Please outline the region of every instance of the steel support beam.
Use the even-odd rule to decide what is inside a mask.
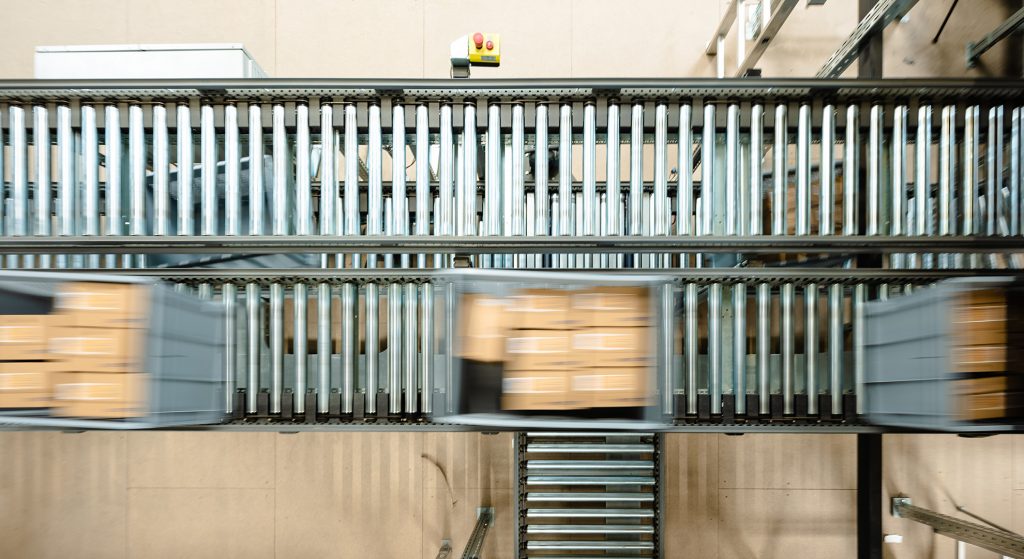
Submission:
[[[493,524],[494,516],[494,509],[490,507],[483,507],[478,509],[478,517],[477,522],[462,555],[462,559],[480,559],[482,554],[485,540],[489,527]]]
[[[858,559],[882,559],[882,508],[882,434],[858,434],[857,439],[857,533]]]
[[[969,42],[966,46],[966,66],[969,68],[976,66],[979,57],[990,49],[996,44],[1004,39],[1024,25],[1024,8],[1021,8],[996,28],[976,42]]]
[[[965,543],[980,547],[1007,557],[1024,557],[1024,536],[1011,532],[953,517],[915,506],[909,497],[894,497],[891,503],[891,512],[893,516],[908,519],[931,527],[935,532]]]
[[[777,0],[774,6],[775,8],[757,37],[754,38],[754,45],[751,50],[744,58],[737,69],[736,76],[740,77],[755,66],[772,41],[778,33],[794,8],[798,5],[798,0]],[[740,28],[739,33],[746,32]]]
[[[865,42],[891,22],[906,13],[916,4],[918,0],[879,0],[875,5],[863,18],[848,38],[833,54],[815,76],[821,78],[838,78],[848,66],[857,59]]]

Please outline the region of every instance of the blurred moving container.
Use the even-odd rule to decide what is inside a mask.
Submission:
[[[668,279],[654,276],[616,276],[593,273],[462,270],[445,274],[446,296],[450,297],[454,339],[450,341],[453,355],[447,377],[451,383],[446,406],[435,406],[435,418],[443,421],[514,428],[654,428],[664,421],[657,397],[658,380],[668,366],[661,343],[669,337],[659,335],[660,329],[672,326],[658,314],[663,307],[654,297]]]
[[[883,425],[956,431],[991,430],[1004,426],[1009,429],[1024,425],[1024,307],[1024,284],[1013,278],[961,278],[940,283],[933,287],[883,301],[870,302],[865,307],[865,413],[870,421]]]
[[[84,274],[0,271],[0,331],[21,342],[0,344],[0,407],[6,408],[2,422],[88,428],[142,428],[217,423],[224,419],[224,308],[149,279]]]

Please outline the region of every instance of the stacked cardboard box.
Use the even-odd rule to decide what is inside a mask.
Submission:
[[[579,318],[570,312],[570,291],[555,289],[525,289],[508,298],[505,314],[508,331],[505,346],[505,359],[502,383],[502,408],[509,410],[562,410],[580,408],[583,403],[571,391],[571,380],[573,373],[582,363],[581,356],[572,351],[572,337]]]
[[[574,373],[571,390],[590,407],[629,407],[649,405],[649,372],[653,364],[652,338],[649,294],[646,287],[598,287],[573,294],[571,313],[578,318],[579,328],[574,332],[572,351],[583,359],[583,366]]]
[[[0,408],[42,408],[49,407],[52,397],[53,365],[49,360],[47,345],[50,315],[41,314],[0,314]]]
[[[954,393],[957,398],[960,418],[966,420],[998,419],[1019,416],[1024,409],[1021,400],[1021,376],[1024,372],[1024,361],[1021,352],[1024,347],[1024,322],[1020,305],[1014,301],[1021,297],[1017,289],[1009,288],[971,290],[963,294],[956,303],[952,330],[954,334],[953,361],[954,372],[958,373]]]
[[[135,284],[71,282],[61,285],[57,295],[49,348],[55,361],[53,414],[60,417],[121,418],[140,417],[146,413],[146,395],[145,342],[149,317],[148,298],[150,286]]]

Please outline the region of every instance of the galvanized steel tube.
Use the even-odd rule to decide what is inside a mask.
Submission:
[[[808,401],[808,413],[815,416],[818,412],[817,398],[818,392],[817,361],[819,340],[818,335],[817,319],[818,285],[811,282],[804,287],[805,300],[804,305],[805,312],[804,323],[804,350],[806,379],[805,384]]]
[[[264,145],[262,131],[262,118],[260,104],[253,103],[248,106],[249,174],[249,235],[264,235],[263,219],[264,215],[264,195],[263,172]]]
[[[834,233],[834,222],[833,211],[835,204],[834,200],[835,180],[834,150],[835,146],[835,111],[833,106],[829,104],[823,107],[821,134],[821,153],[819,167],[819,182],[820,186],[819,207],[819,235],[830,235]]]
[[[321,283],[318,285],[317,308],[317,350],[318,360],[317,383],[317,412],[323,414],[329,412],[330,379],[331,375],[333,347],[332,325],[332,302],[333,296],[331,284]]]
[[[260,284],[250,283],[246,285],[247,333],[247,376],[246,407],[247,413],[253,414],[257,412],[258,394],[260,390],[260,373],[261,365],[260,360],[261,338],[260,303],[261,303]]]
[[[573,235],[573,203],[574,197],[572,191],[572,105],[564,102],[560,107],[559,140],[559,235]],[[569,254],[561,254],[559,258],[562,267],[570,267],[572,261]]]
[[[810,235],[810,162],[811,140],[811,129],[810,106],[803,103],[799,108],[798,119],[797,156],[796,224],[795,229],[797,235]]]
[[[773,151],[773,178],[774,184],[772,206],[772,235],[783,235],[787,233],[786,222],[786,191],[788,187],[788,142],[787,119],[787,106],[783,104],[778,104],[775,110],[774,136]]]
[[[859,108],[855,105],[848,105],[846,115],[843,170],[843,192],[844,202],[843,235],[855,235],[858,231],[858,200],[859,180],[858,182],[860,148],[859,125]]]
[[[549,235],[549,199],[548,184],[549,180],[548,171],[549,166],[548,111],[547,103],[538,103],[536,107],[535,142],[534,188],[535,200],[535,211],[534,226],[536,235]],[[538,267],[542,267],[543,263],[538,261]]]
[[[794,380],[795,358],[794,353],[795,339],[793,319],[794,309],[794,285],[788,282],[781,287],[781,348],[782,370],[782,385],[784,414],[790,415],[794,413],[794,399],[795,385]]]
[[[193,221],[193,201],[192,197],[193,189],[194,158],[192,140],[191,116],[189,105],[184,102],[177,106],[176,112],[177,158],[177,177],[178,181],[177,204],[178,209],[177,222],[177,234],[190,236],[194,234]]]
[[[288,146],[284,107],[283,103],[275,103],[272,107],[272,153],[273,169],[272,200],[272,235],[285,235],[289,234],[288,216],[289,212],[289,194],[287,190],[288,177],[291,166],[291,161]]]
[[[462,187],[456,197],[457,205],[459,209],[456,234],[462,236],[471,236],[476,235],[477,164],[476,157],[477,136],[476,138],[476,109],[475,101],[468,100],[464,103],[463,110],[464,121],[462,139],[466,156],[461,157]]]
[[[419,339],[417,331],[418,319],[418,286],[413,283],[408,283],[403,286],[405,291],[403,300],[404,318],[404,329],[403,333],[404,347],[403,351],[405,379],[404,386],[404,406],[406,414],[413,414],[418,412],[418,392],[417,388],[419,359],[418,350]]]
[[[736,414],[746,415],[746,374],[747,352],[746,304],[747,296],[747,285],[743,283],[738,283],[733,286],[732,292],[733,298],[733,376],[734,408]]]
[[[713,282],[708,289],[708,309],[709,315],[708,340],[709,379],[710,414],[721,414],[722,380],[722,326],[721,322],[722,310],[722,284]]]
[[[882,165],[882,160],[883,110],[880,105],[872,105],[870,115],[868,150],[868,164],[866,202],[866,235],[879,235],[880,211],[880,196]]]
[[[155,104],[153,108],[153,206],[154,210],[153,229],[153,235],[168,235],[170,220],[169,163],[169,145],[166,108],[163,104]]]
[[[283,321],[284,286],[280,283],[271,283],[270,288],[270,340],[269,338],[271,357],[270,399],[270,414],[280,414],[282,405],[284,357],[283,336],[284,338]]]
[[[241,235],[242,231],[241,224],[242,215],[241,192],[240,145],[237,104],[230,103],[224,106],[224,163],[225,168],[224,195],[225,218],[224,235]]]
[[[686,413],[692,415],[697,414],[697,400],[698,330],[697,326],[698,320],[698,294],[697,285],[693,283],[687,283],[684,300],[685,310],[684,342],[685,366],[685,390],[687,406]]]
[[[84,169],[83,199],[81,204],[83,216],[83,227],[80,232],[85,235],[92,236],[100,234],[100,192],[99,169],[99,140],[97,126],[95,105],[82,105],[81,112],[82,146],[83,151],[82,158]],[[95,268],[99,267],[98,257],[91,256],[89,267]],[[2,197],[2,188],[0,188],[0,197]],[[2,173],[2,166],[0,166],[0,173]],[[0,214],[4,213],[0,207]]]
[[[216,186],[218,156],[217,151],[217,141],[213,106],[205,103],[201,108],[201,149],[202,153],[201,186],[201,235],[215,235],[219,234],[218,221],[218,200]]]
[[[286,320],[290,318],[294,320],[293,353],[295,358],[294,399],[294,411],[299,414],[305,414],[305,398],[307,382],[307,358],[308,352],[307,348],[308,334],[307,330],[308,318],[307,314],[308,298],[307,284],[299,282],[293,286],[293,317],[284,317]]]
[[[757,285],[757,356],[756,363],[759,410],[760,415],[767,415],[770,411],[770,370],[769,366],[771,341],[770,324],[770,286],[766,283]]]
[[[311,183],[309,109],[307,104],[301,103],[296,106],[295,174],[295,215],[294,232],[298,235],[309,235],[313,233],[313,215]]]
[[[226,283],[221,287],[224,311],[225,346],[224,351],[224,377],[225,395],[224,410],[226,414],[234,411],[234,398],[237,386],[238,360],[237,335],[238,326],[237,321],[237,286],[233,283]]]

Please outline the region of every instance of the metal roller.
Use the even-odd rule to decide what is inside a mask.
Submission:
[[[242,215],[242,206],[240,152],[240,143],[237,105],[232,103],[224,106],[224,173],[225,177],[224,186],[224,235],[242,235],[241,219]]]
[[[58,178],[57,182],[58,194],[56,213],[57,217],[57,234],[63,236],[70,236],[78,234],[77,227],[77,216],[78,210],[76,202],[78,186],[77,175],[75,136],[72,131],[71,118],[71,111],[69,106],[62,104],[57,106],[57,139],[58,159],[57,164]],[[57,268],[80,267],[81,257],[77,255],[70,259],[64,255],[57,255]],[[73,265],[72,259],[79,261],[78,265]],[[49,211],[46,217],[49,219]]]
[[[485,234],[493,236],[503,234],[503,203],[502,167],[501,106],[495,103],[488,105],[487,115],[486,151],[485,190],[484,196],[485,202],[484,227]],[[503,267],[504,255],[485,255],[483,260],[487,262],[493,259],[492,265],[496,267]]]
[[[694,196],[693,179],[693,152],[692,105],[684,104],[679,106],[678,159],[678,174],[679,180],[677,190],[678,203],[677,208],[677,234],[682,235],[693,235]],[[691,261],[688,254],[680,254],[680,267],[688,267]]]
[[[271,283],[270,288],[270,362],[271,371],[270,380],[270,414],[281,414],[284,374],[284,353],[283,340],[284,336],[283,325],[284,286],[280,283]]]
[[[402,285],[398,283],[390,283],[387,288],[388,294],[388,381],[385,390],[389,396],[389,415],[400,415],[402,411],[402,373],[405,362],[403,358],[403,335],[407,332],[403,325],[403,292]],[[367,350],[367,356],[371,355]]]
[[[747,338],[746,317],[747,285],[743,283],[737,283],[732,287],[733,325],[733,389],[735,401],[735,414],[746,415],[746,388]]]
[[[190,109],[188,103],[182,103],[177,106],[176,117],[178,190],[177,195],[177,234],[192,236],[195,232],[193,224],[193,196],[194,159]],[[250,231],[250,234],[262,234],[262,232]],[[252,183],[252,171],[250,171],[250,186]],[[250,138],[252,138],[252,131],[250,127]]]
[[[775,115],[773,153],[773,174],[772,225],[771,230],[773,235],[783,235],[787,232],[786,227],[787,217],[786,191],[788,187],[787,151],[788,143],[787,118],[787,105],[781,104],[776,106]]]
[[[644,105],[640,102],[635,102],[632,107],[631,124],[630,157],[630,181],[628,207],[629,211],[628,234],[634,236],[642,234],[643,175]],[[633,255],[633,267],[639,267],[640,261],[640,255]]]
[[[697,285],[693,283],[687,283],[684,300],[685,309],[684,320],[685,318],[684,334],[685,378],[685,390],[687,406],[686,413],[691,416],[697,413],[698,344],[698,331],[697,327],[698,317],[698,294]]]
[[[917,135],[915,143],[916,153],[914,164],[915,174],[913,235],[923,236],[929,231],[932,220],[930,211],[931,171],[931,130],[932,108],[928,104],[918,108],[917,127]],[[932,260],[932,255],[916,255],[915,264],[921,267],[929,267],[924,264]]]
[[[261,235],[265,233],[263,224],[264,206],[263,161],[265,151],[262,130],[262,117],[260,104],[252,103],[248,108],[249,164],[249,235]]]
[[[404,386],[404,410],[406,414],[414,414],[418,412],[418,401],[419,395],[417,384],[419,377],[418,373],[419,361],[418,312],[418,285],[408,282],[404,287],[403,307],[404,311],[403,321],[404,325],[403,337],[404,343],[403,355],[404,359],[403,366],[405,375]]]
[[[153,196],[154,202],[153,235],[167,235],[171,221],[170,212],[169,171],[169,144],[167,122],[166,107],[161,104],[153,105]],[[204,161],[203,169],[210,167],[209,161]]]
[[[308,335],[307,328],[308,320],[307,316],[308,298],[307,284],[303,283],[296,283],[293,288],[293,317],[284,317],[294,320],[294,332],[293,353],[295,357],[294,391],[294,412],[300,414],[305,414],[305,398],[307,383],[307,345]]]
[[[105,110],[104,129],[104,137],[107,174],[104,192],[105,206],[105,212],[107,219],[106,234],[119,236],[124,234],[124,222],[122,208],[122,138],[120,124],[120,111],[116,105],[106,105]],[[106,264],[109,269],[117,266],[117,257],[109,254],[106,258]],[[18,178],[16,165],[14,177]],[[15,165],[18,161],[17,156],[14,157]],[[12,145],[15,138],[12,134]],[[18,181],[14,181],[15,189]]]
[[[794,414],[795,370],[795,358],[794,353],[795,339],[793,319],[794,309],[794,286],[791,282],[781,286],[781,341],[782,379],[783,413],[789,415]]]
[[[559,222],[558,233],[562,235],[573,235],[573,229],[572,225],[573,219],[572,168],[572,104],[565,103],[560,106],[559,113],[559,212],[558,216]],[[571,254],[560,254],[559,259],[560,266],[564,268],[572,266]]]
[[[238,313],[237,300],[237,285],[229,282],[222,285],[221,290],[224,313],[225,343],[224,352],[224,368],[225,396],[224,409],[225,413],[232,413],[234,409],[234,402],[239,370],[238,363],[239,349],[237,345],[237,334],[238,328],[237,317]]]
[[[818,389],[817,360],[819,343],[817,321],[818,313],[817,309],[818,295],[818,285],[812,282],[804,287],[805,303],[804,334],[805,384],[808,401],[808,413],[813,416],[818,414],[818,405],[817,401]]]
[[[260,380],[261,361],[260,359],[262,330],[260,318],[261,290],[259,284],[249,282],[246,286],[246,309],[247,321],[246,325],[247,339],[247,378],[246,407],[247,413],[252,414],[257,412],[258,395],[261,387]]]
[[[722,285],[714,282],[708,289],[708,349],[709,375],[710,413],[715,414],[721,414],[722,386],[722,299]]]
[[[294,174],[295,178],[294,193],[295,206],[294,219],[294,232],[299,235],[308,235],[313,233],[313,209],[312,204],[311,181],[309,109],[307,104],[301,103],[296,106],[295,166]]]
[[[512,121],[510,161],[508,166],[511,176],[509,187],[510,208],[509,209],[511,234],[517,236],[526,235],[528,230],[532,235],[532,229],[528,229],[527,222],[526,200],[525,185],[525,122],[524,105],[515,103],[512,108]],[[515,263],[516,267],[523,267],[526,260],[525,256],[518,255]]]
[[[416,210],[415,215],[415,235],[426,236],[430,234],[431,224],[431,215],[430,211],[432,202],[430,178],[430,152],[428,104],[422,103],[416,106],[415,161],[415,174],[416,178],[415,189]],[[417,258],[417,267],[426,268],[426,254],[419,254]]]
[[[80,206],[82,215],[81,226],[78,230],[80,234],[91,236],[100,235],[100,191],[99,168],[99,142],[96,118],[96,107],[92,105],[81,105],[81,132],[83,176],[82,198]],[[93,268],[99,268],[99,256],[90,254],[86,267]],[[0,197],[4,196],[0,187]],[[0,164],[0,173],[2,173],[2,164]],[[4,231],[0,224],[0,232]]]
[[[655,107],[654,170],[653,207],[653,234],[661,236],[670,234],[671,209],[669,204],[668,191],[668,162],[667,158],[668,130],[668,105],[664,102],[658,102]],[[669,262],[668,255],[660,255],[657,260],[659,268],[667,266]]]
[[[217,164],[219,160],[218,156],[214,109],[211,105],[203,104],[201,108],[201,149],[202,153],[201,186],[201,235],[219,235],[218,212],[217,179]]]
[[[476,205],[477,183],[477,165],[475,156],[468,156],[470,152],[467,146],[477,146],[476,129],[476,110],[475,101],[467,100],[463,107],[464,120],[462,138],[463,149],[466,149],[467,156],[460,158],[462,178],[462,187],[456,195],[456,204],[458,209],[456,234],[462,236],[471,236],[476,235]]]
[[[550,198],[548,185],[549,151],[548,124],[548,105],[542,102],[536,105],[535,141],[534,188],[535,208],[534,231],[537,236],[545,236],[551,234],[549,218],[549,202]],[[544,263],[541,256],[537,258],[536,267],[543,267]]]
[[[33,106],[33,138],[35,150],[36,178],[33,192],[34,206],[34,234],[38,236],[48,236],[52,234],[51,223],[52,219],[51,186],[51,149],[48,111],[45,106]],[[38,263],[40,268],[50,268],[50,255],[41,255]],[[31,268],[35,267],[34,257],[26,256],[27,267]]]

